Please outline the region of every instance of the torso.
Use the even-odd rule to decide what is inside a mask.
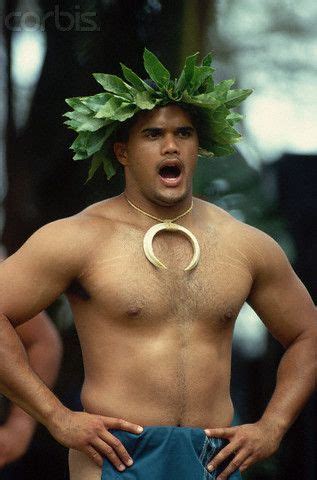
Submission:
[[[252,276],[244,232],[245,226],[218,208],[196,198],[193,214],[178,221],[194,233],[200,245],[201,257],[198,265],[192,272],[183,272],[191,259],[192,248],[187,238],[179,234],[162,232],[154,240],[154,254],[168,266],[168,270],[159,270],[149,263],[143,252],[142,243],[145,231],[156,222],[138,215],[128,207],[119,216],[124,200],[120,196],[92,207],[85,212],[91,247],[85,255],[81,273],[68,292],[82,348],[85,371],[85,381],[82,392],[82,402],[86,411],[125,419],[143,425],[181,425],[211,427],[228,425],[232,422],[233,411],[230,395],[231,347],[235,320],[252,287]]]

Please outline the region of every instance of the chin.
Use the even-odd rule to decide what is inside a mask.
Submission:
[[[169,191],[165,192],[158,192],[154,193],[154,196],[152,193],[152,201],[159,204],[163,206],[170,205],[174,205],[184,200],[189,196],[191,195],[191,191],[180,192],[172,191]]]

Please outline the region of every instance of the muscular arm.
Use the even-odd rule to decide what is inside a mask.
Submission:
[[[208,429],[207,434],[227,438],[230,443],[212,460],[211,469],[216,468],[230,454],[234,453],[234,458],[227,467],[217,479],[224,480],[236,469],[243,471],[254,463],[271,455],[276,451],[284,434],[294,421],[304,406],[316,386],[317,358],[317,311],[306,289],[294,272],[289,263],[286,256],[276,242],[263,233],[255,229],[250,229],[249,244],[253,246],[249,254],[252,258],[253,284],[248,301],[272,334],[285,348],[277,373],[275,390],[260,420],[254,424],[250,424],[222,429]]]
[[[2,392],[9,398],[20,406],[37,420],[45,424],[52,416],[52,412],[60,412],[63,408],[58,400],[34,371],[27,360],[25,352],[20,340],[13,327],[17,327],[30,318],[34,317],[44,308],[51,304],[66,287],[76,273],[76,258],[72,259],[67,242],[68,230],[62,222],[56,222],[45,227],[32,236],[20,250],[11,257],[0,264],[0,381]],[[32,355],[36,354],[36,347],[34,343]]]
[[[126,469],[123,463],[130,465],[130,456],[120,441],[109,432],[108,428],[117,428],[140,434],[142,428],[125,420],[80,412],[73,412],[66,408],[50,390],[31,367],[22,344],[14,328],[36,315],[54,301],[81,274],[88,249],[94,246],[87,238],[86,231],[89,221],[67,219],[47,225],[34,234],[19,251],[0,264],[0,391],[34,418],[45,425],[56,439],[65,446],[83,451],[96,463],[101,467],[104,455],[120,470]]]
[[[276,386],[272,397],[263,415],[261,420],[275,429],[282,436],[295,420],[316,386],[317,358],[317,311],[306,289],[291,267],[284,253],[274,241],[266,236],[264,245],[263,256],[258,261],[255,280],[249,300],[250,304],[258,314],[274,337],[284,346],[285,352],[281,360],[277,373]]]

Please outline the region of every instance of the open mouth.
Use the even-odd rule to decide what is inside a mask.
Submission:
[[[158,169],[158,173],[160,178],[161,183],[166,187],[176,187],[180,185],[183,180],[183,172],[184,166],[182,162],[178,159],[174,159],[170,158],[163,161],[160,165]]]
[[[175,165],[170,165],[172,166],[164,166],[159,169],[159,175],[164,179],[174,179],[179,177],[181,172],[181,170],[179,166]]]

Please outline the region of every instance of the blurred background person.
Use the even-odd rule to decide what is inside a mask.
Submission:
[[[17,331],[23,344],[30,363],[31,367],[44,382],[48,386],[52,388],[57,378],[62,358],[62,342],[57,330],[45,311],[41,313],[26,323],[17,328]],[[17,467],[14,465],[8,466],[19,460],[27,451],[32,439],[36,426],[36,421],[19,407],[15,404],[11,404],[2,396],[0,396],[0,478],[4,480],[8,478],[14,479],[14,473]]]

